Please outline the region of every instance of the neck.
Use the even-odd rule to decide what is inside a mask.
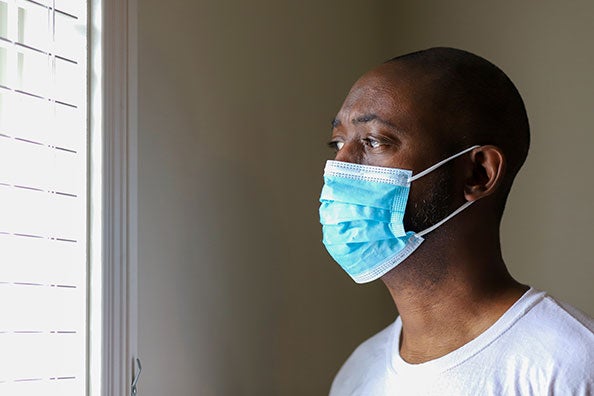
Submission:
[[[476,241],[476,234],[462,235],[453,239],[446,226],[441,231],[429,235],[426,240],[409,259],[382,278],[390,292],[400,315],[403,327],[402,331],[400,351],[402,358],[410,363],[421,363],[443,356],[464,345],[479,335],[498,320],[528,288],[515,281],[507,271],[500,252],[498,232],[489,238],[482,234],[482,240]]]

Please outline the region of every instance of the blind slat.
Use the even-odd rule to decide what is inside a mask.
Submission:
[[[34,238],[18,236],[7,233],[0,235],[0,250],[5,261],[1,282],[12,281],[30,282],[42,284],[71,285],[81,284],[84,280],[84,271],[81,270],[79,261],[81,245],[44,238]]]
[[[58,147],[78,152],[84,149],[85,133],[79,126],[84,123],[84,113],[75,108],[36,97],[0,88],[0,134],[12,137],[19,137],[31,141],[42,143],[48,146]],[[31,114],[31,117],[22,117],[21,114]]]
[[[54,377],[80,377],[81,373],[78,362],[79,358],[75,353],[76,347],[84,341],[80,335],[75,333],[56,333],[45,332],[41,333],[14,333],[4,334],[0,339],[0,347],[5,351],[20,357],[7,364],[0,366],[0,381],[11,381],[27,379],[48,379]]]
[[[69,60],[51,56],[50,54],[39,52],[23,47],[0,41],[0,85],[12,91],[21,91],[39,97],[66,103],[74,107],[80,107],[85,98],[81,96],[80,86],[85,83],[85,76],[83,66]]]
[[[85,172],[80,166],[84,166],[84,152],[74,153],[12,138],[0,136],[0,183],[41,189],[45,191],[50,191],[79,196],[84,188]]]
[[[31,190],[0,185],[0,217],[2,221],[1,227],[3,232],[18,233],[72,240],[80,240],[84,234],[84,224],[79,220],[79,216],[84,216],[84,208],[80,198],[53,194],[48,192]]]
[[[67,10],[60,10],[60,5],[66,1],[57,1],[57,12],[49,5],[43,5],[44,2],[35,2],[23,0],[12,1],[0,0],[0,37],[10,42],[24,45],[46,53],[50,52],[71,59],[76,59],[82,55],[79,49],[83,46],[84,34],[81,34],[81,29],[84,29],[84,24],[73,12],[77,13],[81,12],[73,7]]]
[[[49,333],[53,331],[64,331],[84,333],[84,329],[80,329],[80,320],[74,313],[84,312],[84,296],[79,288],[26,284],[28,283],[0,283],[0,296],[4,302],[13,302],[3,307],[3,314],[0,320],[0,331],[4,332],[0,338],[4,338],[8,335],[17,332],[30,332],[34,334],[38,332]],[[6,363],[8,359],[1,358],[0,360]],[[24,338],[28,334],[22,333]],[[0,376],[4,375],[0,369]],[[60,360],[58,355],[55,360]]]

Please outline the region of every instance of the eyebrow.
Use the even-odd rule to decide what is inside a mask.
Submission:
[[[389,121],[378,116],[377,114],[369,113],[352,119],[351,122],[356,125],[357,124],[367,123],[372,121],[376,121],[388,126],[392,128],[396,128],[396,126]],[[342,124],[341,121],[336,118],[332,120],[331,125],[334,129]]]

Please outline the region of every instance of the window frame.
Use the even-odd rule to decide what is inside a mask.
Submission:
[[[89,156],[90,160],[89,241],[89,330],[88,396],[131,396],[131,382],[137,373],[138,296],[137,197],[137,0],[89,0]]]

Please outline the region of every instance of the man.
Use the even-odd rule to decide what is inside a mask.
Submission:
[[[512,82],[499,68],[474,54],[450,48],[435,48],[394,58],[367,73],[355,83],[333,123],[331,146],[336,149],[336,159],[326,164],[320,211],[324,242],[330,254],[359,284],[380,278],[389,290],[400,315],[394,323],[359,346],[342,366],[332,385],[330,395],[594,395],[594,321],[571,307],[512,279],[501,256],[499,229],[507,195],[527,155],[529,144],[529,125],[523,102]]]

